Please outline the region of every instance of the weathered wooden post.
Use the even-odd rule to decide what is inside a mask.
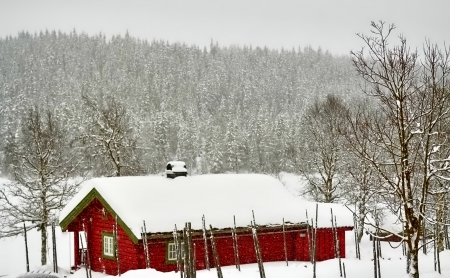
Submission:
[[[79,235],[80,239],[79,239],[81,244],[82,252],[82,256],[85,256],[84,247],[83,240],[81,236],[81,232]],[[87,258],[82,258],[84,259],[86,274],[86,278],[89,278],[88,268],[87,261],[86,263]]]
[[[193,243],[193,263],[192,268],[193,274],[193,278],[196,278],[196,245],[197,244]]]
[[[313,274],[313,278],[316,278],[316,258],[317,244],[317,240],[318,218],[318,204],[316,204],[316,217],[313,239]]]
[[[23,223],[24,231],[25,248],[26,262],[26,269],[28,273],[30,271],[29,264],[29,260],[28,247],[27,236],[27,232],[25,222]]]
[[[181,260],[181,244],[179,241],[178,237],[178,233],[176,224],[175,223],[175,228],[173,233],[175,249],[177,262],[177,269],[180,274],[180,278],[183,278],[183,272]]]
[[[184,261],[187,276],[189,278],[195,278],[195,266],[194,253],[192,241],[192,234],[191,223],[189,222],[188,221],[185,225],[184,235],[185,263]]]
[[[52,223],[52,241],[53,259],[53,272],[58,273],[58,269],[57,254],[55,229],[55,223]]]
[[[120,267],[119,248],[119,244],[118,239],[119,241],[118,229],[118,225],[117,214],[115,217],[115,225],[113,225],[113,229],[114,245],[115,255],[117,267],[117,271],[119,278],[121,275]]]
[[[338,260],[339,263],[340,277],[342,277],[342,270],[341,259],[340,252],[339,241],[337,231],[337,225],[336,216],[334,216],[334,221],[333,225],[334,235],[335,241],[336,253]]]
[[[308,213],[306,209],[306,213],[307,229],[307,234],[308,250],[309,254],[310,262],[313,263],[312,243],[312,235],[309,234],[311,233],[310,226],[309,222]],[[313,227],[312,225],[311,228]]]
[[[256,229],[254,222],[252,222],[252,232],[255,250],[255,252],[257,260],[260,276],[260,278],[265,278],[265,273],[263,264],[260,252],[259,242],[258,241]]]
[[[143,220],[142,234],[144,248],[145,258],[146,267],[147,269],[150,268],[150,260],[149,249],[147,237],[147,234],[145,220]]]
[[[85,255],[86,255],[85,261],[87,273],[88,278],[92,278],[91,266],[90,257],[90,243],[89,245],[88,240],[87,234],[86,232],[84,223],[82,223],[83,232],[86,244],[86,251]],[[83,249],[83,244],[82,247]],[[81,234],[80,235],[81,237]]]
[[[213,229],[211,225],[210,226],[210,234],[211,234],[210,238],[213,252],[213,256],[214,256],[217,273],[218,278],[223,278],[223,275],[221,269],[218,253],[216,246],[214,237],[213,233]]]
[[[337,244],[336,246],[337,240],[337,234],[335,233],[335,229],[333,213],[332,208],[330,208],[331,216],[331,221],[332,227],[331,225],[332,229],[331,228],[332,232],[333,240],[334,245],[333,243],[334,251],[334,258],[337,258]]]
[[[234,253],[236,269],[237,268],[240,272],[239,250],[238,252],[238,240],[237,236],[236,221],[235,216],[233,216],[234,221],[234,225],[232,231],[232,236]]]
[[[206,268],[209,272],[210,268],[209,260],[208,247],[206,234],[205,217],[203,214],[202,221],[203,238],[204,242],[205,258],[205,262]]]
[[[284,217],[282,221],[283,236],[284,250],[286,264],[288,267],[288,261],[287,250],[286,237],[285,230],[285,226]]]
[[[255,218],[254,213],[252,210],[253,217],[253,221],[251,224],[252,228],[252,232],[254,243],[255,251],[259,269],[260,277],[261,278],[265,278],[265,272],[263,264],[262,257],[260,251],[259,241],[257,235]]]

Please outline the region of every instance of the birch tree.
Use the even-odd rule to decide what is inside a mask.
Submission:
[[[374,158],[362,146],[362,135],[357,132],[361,121],[354,121],[352,125],[354,149],[360,152],[360,156],[371,164],[380,180],[378,194],[384,198],[392,213],[398,216],[404,227],[404,231],[401,235],[406,243],[411,262],[408,269],[409,277],[419,278],[418,254],[420,238],[427,211],[430,206],[430,198],[433,194],[448,193],[448,184],[438,188],[433,185],[442,180],[448,181],[447,175],[449,168],[448,153],[444,154],[440,137],[445,137],[440,128],[440,124],[447,121],[450,107],[448,104],[449,94],[448,78],[450,70],[448,65],[450,50],[441,51],[437,46],[425,43],[423,57],[419,60],[418,51],[411,51],[404,37],[400,35],[398,45],[390,45],[390,38],[395,28],[394,24],[387,26],[384,22],[372,23],[371,35],[358,34],[365,44],[364,49],[352,53],[352,61],[359,75],[366,81],[367,87],[363,88],[364,93],[374,98],[374,102],[379,106],[378,114],[370,126],[370,144],[379,150],[380,156]]]
[[[24,222],[27,230],[35,228],[39,228],[41,235],[41,262],[43,266],[47,263],[47,227],[56,220],[56,213],[63,208],[68,200],[75,192],[79,183],[69,179],[78,167],[81,161],[68,154],[68,143],[65,137],[67,133],[58,122],[56,117],[49,111],[43,111],[35,106],[29,110],[27,114],[21,122],[21,128],[17,133],[14,138],[9,141],[10,146],[8,156],[11,157],[9,169],[12,181],[0,188],[0,233],[0,237],[14,236],[22,233]]]

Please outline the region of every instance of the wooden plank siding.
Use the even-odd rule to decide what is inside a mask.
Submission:
[[[102,233],[112,233],[115,222],[114,217],[107,212],[96,198],[86,207],[68,227],[67,231],[81,232],[83,231],[82,222],[84,224],[87,235],[90,259],[92,270],[99,272],[103,272],[112,275],[117,275],[117,264],[115,259],[103,258]],[[139,254],[141,254],[139,246],[134,244],[119,224],[118,233],[119,253],[121,273],[134,269],[139,269],[142,264]],[[75,256],[79,256],[77,253]]]
[[[90,250],[90,260],[93,271],[105,273],[111,275],[117,275],[117,264],[115,259],[103,258],[102,233],[112,233],[115,219],[103,206],[99,200],[94,199],[76,217],[67,227],[67,231],[79,232],[83,231],[82,223],[84,223],[88,238],[88,243]],[[144,248],[140,239],[136,245],[119,224],[118,232],[119,252],[121,273],[134,269],[140,269],[145,268]],[[280,261],[285,261],[283,233],[281,225],[276,227],[259,227],[257,231],[263,262]],[[164,272],[176,271],[176,262],[167,261],[167,246],[169,242],[173,242],[172,232],[161,234],[151,234],[147,235],[151,268]],[[289,261],[309,261],[309,256],[305,224],[294,226],[286,226],[286,244]],[[230,229],[214,231],[221,266],[235,265],[233,244]],[[239,228],[238,236],[239,259],[241,264],[257,263],[251,229]],[[333,237],[331,229],[325,228],[317,230],[317,260],[320,261],[334,258]],[[192,238],[196,253],[196,268],[200,270],[206,268],[205,259],[204,242],[201,231],[194,231]],[[340,257],[345,258],[345,230],[351,230],[351,227],[338,228],[338,237],[340,241]],[[214,260],[210,240],[208,235],[208,250],[210,267],[214,267]],[[75,256],[78,256],[78,248],[74,248]]]

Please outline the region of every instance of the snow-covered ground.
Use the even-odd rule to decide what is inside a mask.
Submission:
[[[7,275],[1,278],[13,278],[22,273],[26,272],[25,250],[23,236],[0,240],[0,276]],[[368,236],[364,236],[361,248],[362,260],[356,259],[352,232],[347,232],[346,239],[346,258],[341,260],[345,265],[347,278],[373,277],[372,244]],[[392,249],[387,242],[382,242],[381,278],[406,278],[406,261],[400,248]],[[267,278],[292,277],[312,277],[312,264],[308,262],[290,262],[288,267],[285,262],[275,262],[273,263],[264,263],[265,272]],[[57,231],[58,263],[62,276],[72,276],[69,278],[84,278],[87,274],[83,269],[76,271],[73,275],[68,273],[71,259],[70,244],[68,234]],[[421,277],[434,278],[450,277],[450,251],[443,251],[441,255],[441,275],[434,271],[433,256],[432,252],[427,255],[420,254],[420,269]],[[40,249],[39,232],[31,231],[28,235],[29,240],[30,266],[32,270],[44,269],[52,271],[52,266],[40,267]],[[237,271],[234,266],[223,267],[222,271],[225,278],[259,278],[258,268],[255,264],[241,266],[241,272]],[[179,278],[179,273],[163,273],[150,269],[130,271],[120,276],[126,278]],[[339,278],[339,268],[337,259],[317,263],[317,278]],[[212,269],[208,271],[204,270],[196,272],[198,278],[217,278],[216,270]],[[109,276],[99,273],[93,273],[93,278],[102,278]],[[52,256],[50,248],[48,259],[51,263]]]
[[[26,271],[25,248],[23,235],[12,238],[0,239],[0,278],[14,278]],[[372,244],[368,236],[364,235],[361,247],[362,260],[357,260],[355,254],[355,248],[352,232],[347,232],[346,239],[346,258],[341,260],[345,264],[346,278],[373,277]],[[406,261],[401,248],[394,249],[390,247],[388,243],[382,242],[381,278],[402,278],[407,277],[406,270]],[[264,263],[265,272],[267,278],[292,277],[312,277],[312,264],[308,262],[290,262],[288,267],[285,262],[276,262],[274,263]],[[84,269],[79,270],[73,274],[68,273],[73,261],[72,254],[69,250],[73,244],[68,233],[63,233],[57,228],[58,265],[62,276],[70,276],[70,278],[82,278],[86,276]],[[441,275],[434,271],[433,254],[432,252],[427,255],[420,254],[420,276],[427,278],[450,277],[450,251],[443,251],[441,255]],[[31,270],[45,269],[52,270],[52,265],[40,267],[40,233],[35,230],[28,232],[30,266]],[[237,271],[234,266],[223,267],[222,271],[225,278],[259,278],[258,268],[255,264],[241,266],[241,272]],[[317,263],[317,278],[330,278],[339,277],[339,262],[335,259]],[[163,273],[150,269],[130,271],[121,276],[127,278],[175,278],[180,276],[177,272]],[[284,176],[288,190],[295,195],[298,185],[295,184],[296,178],[288,175]],[[204,270],[196,272],[198,278],[210,278],[217,277],[216,270],[212,269],[208,271]],[[93,278],[103,278],[108,275],[93,273]],[[52,250],[48,249],[48,258],[50,264],[52,259]]]

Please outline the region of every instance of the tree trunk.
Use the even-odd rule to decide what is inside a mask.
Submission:
[[[435,238],[437,246],[437,252],[441,252],[444,251],[444,240],[443,225],[440,225],[440,223],[445,223],[445,210],[444,206],[445,194],[441,193],[439,194],[438,195],[438,205],[436,215],[436,222],[438,223],[436,226],[436,238]]]
[[[413,214],[406,215],[407,218],[410,218],[409,227],[407,226],[408,237],[407,239],[408,249],[407,251],[410,259],[409,270],[409,278],[419,278],[419,247],[420,221],[413,221],[417,220]],[[412,214],[412,209],[408,212]]]
[[[25,247],[26,263],[26,269],[28,273],[30,271],[29,264],[29,260],[28,245],[27,236],[27,232],[25,224],[25,222],[23,223],[24,231]]]
[[[363,237],[364,227],[365,221],[366,209],[364,205],[364,202],[360,202],[358,205],[358,215],[357,222],[358,220],[357,233],[357,237],[358,243],[361,243],[362,235]]]
[[[419,278],[419,274],[418,257],[418,250],[417,246],[411,250],[410,251],[410,257],[411,261],[410,266],[409,277],[414,278]]]
[[[41,194],[42,194],[41,198],[42,206],[42,216],[41,223],[39,227],[41,230],[41,264],[46,266],[47,262],[47,239],[48,235],[46,230],[48,221],[48,209],[46,203],[46,197],[47,193],[44,189]],[[44,178],[41,177],[41,186],[45,188],[45,182]]]
[[[46,265],[47,263],[47,236],[46,223],[42,222],[39,227],[41,230],[41,263],[42,265]]]

